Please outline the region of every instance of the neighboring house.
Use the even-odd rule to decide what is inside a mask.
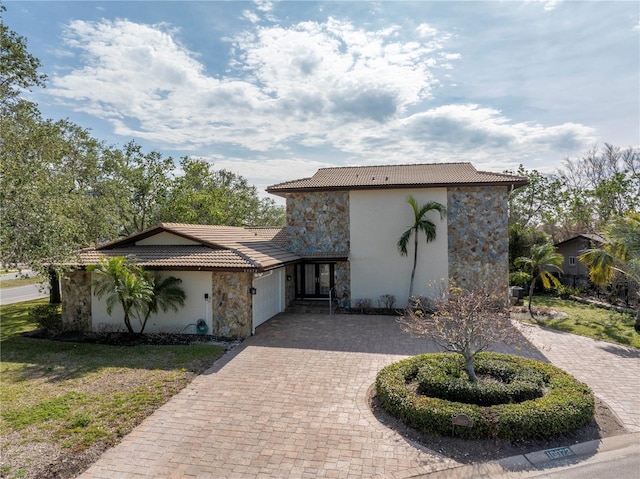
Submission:
[[[251,335],[258,325],[285,309],[295,299],[323,299],[334,293],[345,305],[357,306],[359,300],[370,300],[374,306],[381,295],[395,295],[397,308],[407,304],[413,256],[412,245],[407,257],[401,257],[396,246],[400,235],[413,224],[413,212],[406,199],[411,194],[421,205],[428,201],[438,201],[447,207],[448,215],[442,222],[436,214],[429,218],[436,224],[436,240],[428,244],[420,237],[414,295],[427,295],[434,292],[443,281],[452,278],[461,284],[489,279],[508,286],[508,196],[513,189],[527,184],[527,179],[518,176],[478,171],[469,163],[433,164],[329,168],[320,169],[313,177],[269,186],[267,192],[286,198],[287,225],[284,229],[244,228],[198,225],[162,224],[135,235],[80,252],[79,268],[63,279],[63,320],[79,329],[107,330],[122,326],[122,314],[106,315],[105,301],[91,295],[91,275],[82,267],[97,262],[100,256],[132,256],[144,267],[182,278],[188,301],[183,309],[149,318],[148,331],[194,332],[197,319],[204,319],[211,334],[229,337]]]
[[[585,287],[589,285],[589,271],[587,266],[578,260],[579,256],[588,249],[599,246],[605,242],[604,238],[596,234],[585,233],[577,235],[561,242],[555,244],[556,251],[564,256],[562,267],[563,274],[560,274],[560,279],[563,284],[573,287]]]

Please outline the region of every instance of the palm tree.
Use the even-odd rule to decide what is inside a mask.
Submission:
[[[147,280],[151,286],[153,293],[151,299],[147,305],[145,315],[141,325],[140,333],[143,333],[149,318],[151,314],[157,314],[159,310],[165,312],[171,309],[177,312],[179,306],[183,306],[186,298],[185,291],[178,285],[183,281],[173,276],[162,278],[158,275],[148,276]]]
[[[602,234],[607,241],[599,248],[587,249],[578,259],[588,266],[591,281],[599,285],[606,285],[611,281],[615,273],[619,273],[640,284],[640,213],[631,212],[621,217],[616,218],[606,225]],[[640,306],[636,314],[635,327],[636,332],[640,333]]]
[[[550,243],[534,245],[531,248],[529,257],[520,257],[515,260],[515,265],[524,268],[527,272],[531,274],[531,282],[529,288],[529,311],[532,318],[534,318],[532,307],[532,299],[536,281],[540,278],[544,288],[550,288],[552,285],[556,287],[560,285],[560,281],[552,274],[552,271],[563,273],[561,266],[564,260],[563,255],[555,251],[555,247]]]
[[[131,316],[139,316],[142,311],[146,311],[147,306],[153,299],[153,288],[145,277],[143,269],[127,259],[128,258],[121,257],[102,258],[99,264],[88,266],[89,271],[96,273],[96,277],[92,284],[95,293],[98,298],[108,295],[106,301],[107,313],[110,315],[116,302],[122,305],[124,313],[124,323],[129,333],[134,333],[131,323]]]
[[[408,252],[407,248],[412,235],[414,239],[414,259],[410,282],[409,299],[413,298],[413,290],[415,274],[417,263],[418,241],[419,231],[425,234],[427,243],[435,240],[436,236],[436,226],[433,222],[426,218],[427,213],[434,211],[438,212],[442,221],[446,215],[446,207],[440,203],[433,201],[429,201],[420,208],[414,197],[410,195],[407,201],[412,208],[414,215],[414,224],[407,230],[402,235],[397,243],[398,250],[402,256],[407,256]]]

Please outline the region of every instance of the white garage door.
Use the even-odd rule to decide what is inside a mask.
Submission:
[[[278,269],[267,273],[260,277],[254,279],[254,286],[256,289],[256,293],[253,297],[253,329],[282,311],[283,303],[283,288],[282,284],[283,276],[283,269]]]

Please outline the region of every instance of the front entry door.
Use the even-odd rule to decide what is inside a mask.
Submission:
[[[334,264],[328,263],[308,263],[300,265],[298,279],[300,282],[298,290],[301,296],[305,298],[322,298],[329,297],[330,290],[334,285]]]

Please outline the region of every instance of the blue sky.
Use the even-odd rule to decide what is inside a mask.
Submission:
[[[196,156],[242,175],[261,190],[273,183],[310,176],[321,166],[470,161],[479,169],[498,171],[519,166],[552,172],[568,157],[575,157],[604,141],[621,147],[640,146],[640,10],[636,1],[612,2],[543,1],[305,2],[31,1],[8,1],[2,18],[9,27],[27,38],[29,51],[42,61],[48,88],[31,93],[46,118],[68,118],[110,144],[122,145],[133,138],[147,150],[155,149],[173,157]]]

